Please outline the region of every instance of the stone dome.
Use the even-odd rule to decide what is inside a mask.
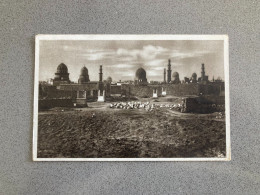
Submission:
[[[196,78],[198,76],[196,75],[198,74],[194,73],[193,72],[192,77]]]
[[[171,83],[176,84],[180,83],[179,74],[178,72],[173,72],[172,76],[172,80]]]
[[[88,70],[85,66],[81,68],[80,75],[78,81],[79,84],[81,84],[91,81],[89,79]]]
[[[136,79],[137,83],[141,83],[139,84],[144,83],[142,84],[146,83],[147,83],[146,72],[143,68],[138,68],[140,69],[137,69],[135,76],[135,81]]]
[[[197,74],[195,73],[193,73],[191,79],[192,84],[193,83],[197,83]]]
[[[68,70],[67,66],[63,63],[62,63],[58,65],[57,70],[55,74],[54,80],[56,84],[63,83],[70,83]]]
[[[143,68],[139,68],[138,70],[137,68],[136,74],[137,75],[135,75],[138,80],[141,79],[146,79],[146,72]]]
[[[62,63],[58,65],[57,69],[57,73],[68,73],[68,69],[66,65],[63,63]]]
[[[81,69],[80,75],[84,76],[82,75],[88,75],[88,70],[85,66],[81,68]]]
[[[179,73],[177,72],[173,72],[172,75],[173,78],[179,78]]]
[[[107,78],[107,82],[111,83],[112,82],[112,78],[110,76]]]

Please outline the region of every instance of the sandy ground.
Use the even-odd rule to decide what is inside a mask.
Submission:
[[[208,114],[199,114],[181,113],[164,108],[160,108],[156,110],[148,112],[142,109],[126,110],[108,108],[110,103],[100,103],[94,102],[89,104],[89,108],[63,110],[59,109],[50,111],[39,112],[38,139],[38,158],[45,158],[64,157],[71,158],[93,158],[97,157],[110,158],[116,157],[121,158],[134,158],[151,157],[155,158],[172,157],[225,157],[225,119],[216,119],[216,113]]]

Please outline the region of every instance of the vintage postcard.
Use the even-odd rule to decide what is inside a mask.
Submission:
[[[231,160],[230,131],[229,84],[229,68],[228,35],[36,35],[34,100],[33,139],[33,161],[226,161]]]

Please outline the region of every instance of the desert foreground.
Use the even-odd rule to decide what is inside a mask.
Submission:
[[[109,108],[109,103],[100,103],[94,102],[89,104],[89,108],[80,108],[64,109],[60,108],[39,112],[38,119],[38,158],[156,158],[187,157],[225,157],[225,119],[216,119],[216,113],[204,114],[182,113],[165,108],[156,109],[149,111],[142,109],[124,110],[126,109],[113,109]]]

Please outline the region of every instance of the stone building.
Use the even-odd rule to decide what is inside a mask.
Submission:
[[[179,73],[178,72],[174,72],[172,75],[172,79],[170,83],[175,84],[180,84],[181,83],[179,77]]]
[[[90,81],[88,71],[88,70],[85,66],[81,69],[80,74],[78,81],[79,84],[82,84],[86,83]]]
[[[112,83],[112,79],[109,75],[109,78],[108,76],[106,80],[108,83]]]
[[[164,68],[164,74],[163,79],[163,83],[166,83],[166,68]]]
[[[55,78],[53,80],[53,85],[66,84],[70,83],[68,70],[67,66],[63,63],[62,63],[58,65],[57,70],[55,74]]]
[[[169,58],[168,62],[168,66],[167,75],[167,83],[170,83],[171,81],[171,71],[172,73],[171,66],[171,61]]]
[[[193,73],[191,77],[191,83],[197,83],[197,74],[195,73]]]
[[[203,83],[207,84],[206,83],[210,80],[208,80],[208,76],[205,75],[205,68],[204,63],[202,63],[201,70],[201,76],[202,77],[198,78],[198,82]]]
[[[138,68],[140,69],[137,69],[135,76],[135,84],[138,85],[147,85],[146,71],[142,68]]]
[[[103,82],[103,78],[102,65],[100,66],[99,73],[99,81],[90,81],[89,76],[88,70],[85,66],[81,68],[80,74],[79,76],[78,83],[71,83],[69,79],[69,74],[67,66],[63,63],[61,63],[57,68],[53,82],[53,86],[47,86],[48,90],[47,98],[56,98],[54,99],[60,98],[62,99],[67,98],[74,98],[74,103],[85,105],[87,104],[87,101],[94,101],[98,100],[101,101],[105,101],[105,97],[106,95],[110,96],[110,83],[106,82]]]

